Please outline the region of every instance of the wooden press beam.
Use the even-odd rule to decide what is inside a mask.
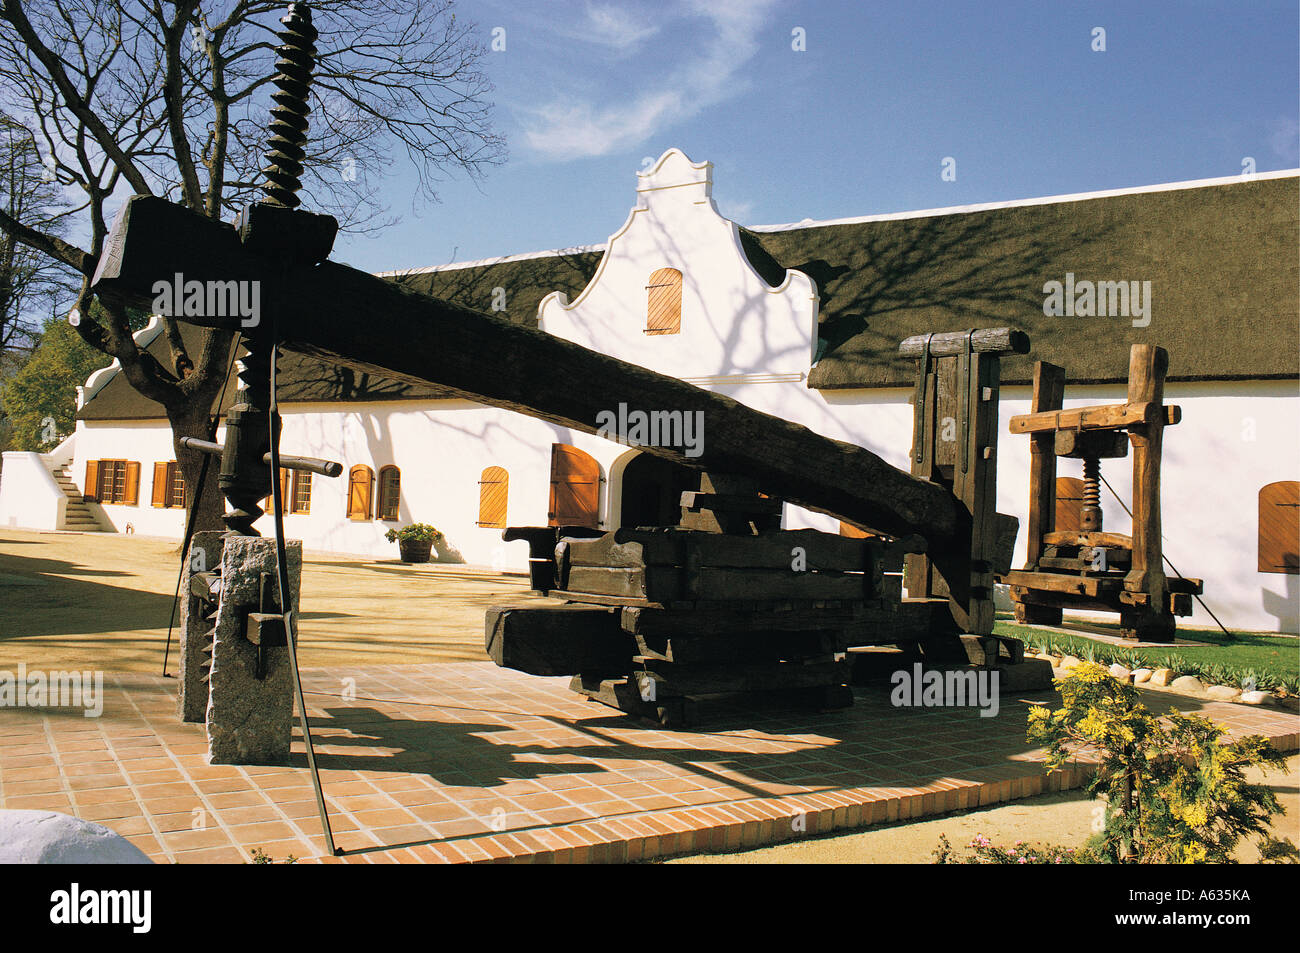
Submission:
[[[387,378],[441,386],[476,402],[511,410],[587,433],[597,433],[596,415],[625,401],[630,408],[704,413],[703,453],[689,458],[680,447],[644,447],[645,451],[697,469],[746,474],[772,495],[894,537],[919,533],[932,542],[950,540],[959,533],[958,503],[947,489],[900,471],[865,448],[824,437],[801,425],[757,411],[735,400],[613,358],[553,335],[409,290],[333,261],[283,272],[267,272],[263,261],[243,248],[234,229],[157,198],[137,195],[127,202],[114,224],[92,286],[98,293],[149,306],[155,282],[181,274],[188,281],[261,280],[264,308],[275,299],[283,348]],[[239,328],[239,319],[200,315],[177,316],[201,326]]]

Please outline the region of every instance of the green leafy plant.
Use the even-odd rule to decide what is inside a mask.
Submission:
[[[396,529],[389,529],[385,535],[385,539],[390,542],[404,541],[409,542],[432,542],[443,538],[444,534],[431,525],[423,523],[415,523]]]
[[[1285,759],[1261,735],[1226,740],[1226,729],[1201,716],[1183,714],[1173,709],[1162,719],[1140,704],[1136,689],[1111,677],[1101,666],[1084,664],[1056,682],[1065,704],[1054,713],[1038,705],[1030,709],[1028,740],[1048,746],[1047,769],[1061,768],[1082,745],[1096,753],[1099,763],[1087,791],[1106,800],[1105,826],[1100,841],[1103,856],[1122,863],[1230,863],[1232,853],[1242,836],[1258,836],[1262,855],[1276,861],[1300,859],[1300,854],[1288,838],[1278,842],[1266,830],[1271,817],[1284,811],[1270,788],[1245,780],[1245,769],[1256,767],[1286,770]]]

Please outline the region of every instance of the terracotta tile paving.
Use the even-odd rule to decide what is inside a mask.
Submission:
[[[534,678],[478,662],[372,667],[346,674],[356,682],[356,698],[344,700],[337,671],[303,670],[317,754],[340,858],[326,856],[303,747],[295,740],[292,766],[208,766],[204,728],[175,720],[175,680],[106,672],[104,713],[95,720],[61,709],[0,711],[0,808],[51,808],[103,823],[128,837],[158,862],[227,863],[244,861],[255,847],[274,857],[327,862],[626,862],[684,852],[729,849],[981,806],[1081,785],[1087,765],[1045,775],[1040,752],[1024,741],[1028,705],[1055,703],[1052,694],[1004,695],[998,717],[980,718],[976,709],[896,709],[883,690],[860,690],[854,708],[834,713],[713,705],[695,730],[670,733],[570,694],[565,678]],[[1147,706],[1164,711],[1173,704],[1208,715],[1238,732],[1261,733],[1283,752],[1300,749],[1300,715],[1144,691]]]

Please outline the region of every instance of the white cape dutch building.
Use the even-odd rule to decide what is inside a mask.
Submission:
[[[898,342],[914,333],[1009,325],[1029,333],[1031,354],[1003,361],[998,510],[1025,518],[1029,441],[1006,432],[1009,416],[1027,411],[1033,360],[1048,360],[1067,369],[1066,406],[1123,401],[1130,344],[1155,342],[1171,352],[1166,402],[1183,406],[1183,421],[1166,434],[1162,493],[1165,551],[1183,574],[1206,579],[1206,600],[1229,627],[1295,632],[1299,613],[1296,524],[1300,466],[1298,250],[1300,183],[1296,171],[911,213],[744,229],[720,215],[712,198],[712,166],[671,149],[637,179],[637,204],[606,244],[384,275],[426,292],[540,329],[863,446],[904,468],[910,442],[913,362],[897,358]],[[629,446],[439,393],[289,356],[282,361],[283,450],[342,461],[346,472],[338,481],[305,474],[286,484],[286,532],[310,550],[396,558],[384,531],[415,520],[444,531],[440,558],[500,569],[523,569],[527,546],[500,539],[506,525],[584,524],[602,528],[670,522],[687,474]],[[77,432],[48,454],[6,453],[0,487],[0,526],[116,531],[178,538],[184,531],[184,493],[162,409],[134,391],[114,365],[93,375],[80,390]],[[1052,281],[1072,290],[1099,281],[1135,282],[1143,292],[1123,314],[1080,303],[1061,312]],[[783,525],[846,532],[834,519],[786,505]],[[1127,503],[1129,460],[1104,464],[1103,475]],[[1130,531],[1123,507],[1104,495],[1107,530]],[[1078,461],[1061,460],[1063,506],[1078,478]],[[136,337],[141,346],[162,348],[157,319]],[[1198,605],[1191,624],[1213,624]]]

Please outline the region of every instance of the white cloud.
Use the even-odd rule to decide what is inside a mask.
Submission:
[[[700,114],[704,110],[736,95],[744,89],[744,67],[759,49],[759,34],[776,0],[758,0],[740,5],[722,0],[689,0],[673,12],[663,11],[662,21],[685,21],[683,27],[700,18],[709,21],[710,35],[702,50],[685,43],[661,42],[654,51],[661,56],[657,69],[645,75],[649,87],[627,100],[596,101],[576,95],[565,95],[528,110],[523,122],[525,142],[545,158],[558,161],[600,156],[631,149],[641,142],[658,137],[665,128]],[[675,53],[681,61],[671,61]]]
[[[1284,160],[1293,163],[1300,161],[1300,125],[1294,120],[1285,117],[1273,120],[1270,125],[1269,144],[1273,151]]]
[[[622,51],[630,50],[659,32],[659,26],[642,21],[638,22],[630,10],[606,4],[589,4],[586,8],[586,20],[582,27],[573,33],[575,37]]]

